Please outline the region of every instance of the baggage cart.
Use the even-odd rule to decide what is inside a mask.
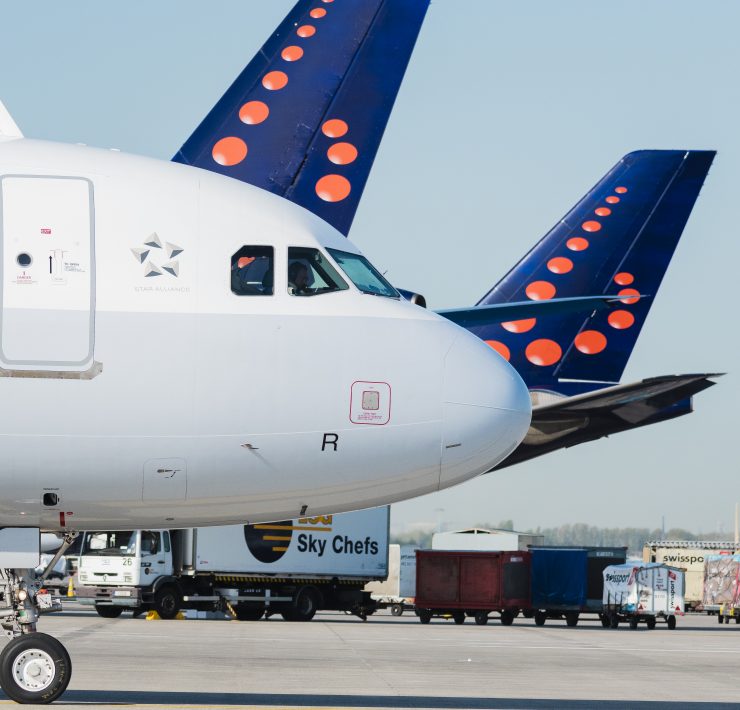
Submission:
[[[530,553],[520,551],[496,552],[468,551],[418,550],[416,560],[416,612],[421,623],[426,624],[434,617],[451,617],[456,624],[462,624],[469,615],[480,625],[486,624],[492,614],[498,614],[502,625],[510,625],[521,610],[530,607]]]
[[[716,614],[720,624],[729,623],[734,617],[735,623],[740,623],[740,555],[736,554],[705,555],[704,574],[704,580],[701,609],[710,614]]]
[[[638,628],[639,623],[644,622],[648,629],[654,629],[658,620],[666,622],[669,629],[676,628],[676,617],[684,614],[684,589],[685,575],[682,569],[658,563],[626,563],[621,565],[613,565],[604,569],[603,610],[608,619],[610,628],[617,628],[620,622],[627,622],[632,630]]]
[[[535,625],[542,626],[549,619],[565,619],[567,626],[575,627],[584,614],[595,615],[605,627],[609,623],[602,610],[603,570],[610,565],[625,563],[627,547],[571,546],[530,546],[532,573],[532,607],[524,615],[534,617]]]

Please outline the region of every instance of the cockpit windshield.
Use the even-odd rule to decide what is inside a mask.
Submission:
[[[293,296],[310,296],[349,289],[349,287],[326,257],[316,248],[290,247],[288,251],[288,293]]]
[[[396,290],[372,265],[366,258],[360,255],[329,248],[327,250],[345,273],[358,289],[364,293],[392,298],[400,298],[400,294]]]
[[[86,533],[82,546],[81,555],[119,556],[130,556],[135,554],[136,550],[136,531],[116,531],[114,532],[90,532]]]

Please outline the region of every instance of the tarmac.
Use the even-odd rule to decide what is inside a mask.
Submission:
[[[361,710],[365,708],[494,709],[577,709],[740,708],[737,673],[740,662],[740,625],[719,625],[715,617],[696,615],[680,618],[674,631],[661,624],[655,629],[603,629],[598,621],[582,621],[573,629],[561,621],[548,621],[543,628],[520,616],[509,628],[492,619],[486,627],[440,619],[423,626],[411,612],[396,618],[382,611],[365,621],[340,613],[320,612],[311,623],[285,622],[278,616],[256,622],[207,620],[149,621],[126,614],[115,620],[104,619],[74,603],[66,603],[64,612],[43,617],[38,630],[56,636],[67,648],[74,664],[70,686],[57,705],[70,708],[254,708],[315,710],[321,708]],[[2,698],[0,706],[16,705]]]

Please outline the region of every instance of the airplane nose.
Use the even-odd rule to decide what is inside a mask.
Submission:
[[[444,417],[442,441],[442,458],[439,489],[451,486],[490,470],[510,454],[520,444],[527,432],[531,418],[531,402],[527,387],[516,371],[505,360],[482,341],[464,332],[454,343],[445,358],[443,399]]]

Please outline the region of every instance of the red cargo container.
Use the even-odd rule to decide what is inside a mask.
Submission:
[[[462,624],[467,616],[474,616],[477,624],[486,624],[491,613],[499,613],[502,625],[510,625],[520,610],[530,608],[530,553],[522,551],[506,552],[419,550],[417,554],[416,577],[416,611],[421,623],[428,623],[433,616],[451,615],[455,623]]]

